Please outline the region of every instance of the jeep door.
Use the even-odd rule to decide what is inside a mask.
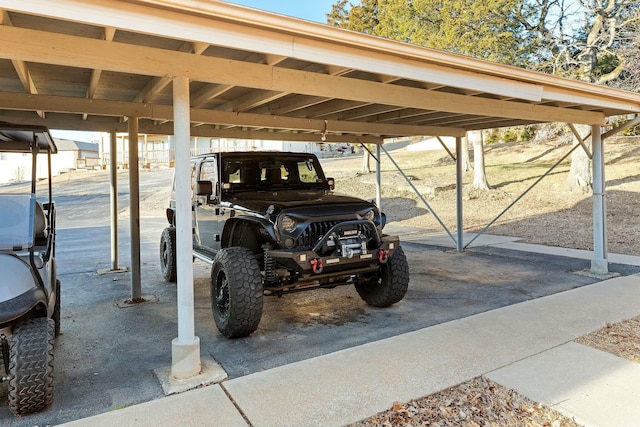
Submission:
[[[200,246],[201,249],[211,252],[217,251],[220,247],[220,238],[219,221],[220,205],[218,179],[218,170],[216,158],[212,157],[203,160],[200,164],[198,177],[198,181],[211,181],[212,195],[197,195],[195,205],[196,229],[199,234]]]

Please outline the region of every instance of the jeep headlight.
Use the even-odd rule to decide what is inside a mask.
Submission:
[[[374,221],[375,219],[375,214],[374,210],[368,210],[363,216],[363,218],[370,221]]]
[[[281,229],[289,233],[295,230],[297,224],[295,220],[291,217],[287,215],[285,215],[281,217],[280,224]]]

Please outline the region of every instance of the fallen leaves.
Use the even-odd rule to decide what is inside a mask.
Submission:
[[[431,395],[407,403],[395,401],[390,409],[364,420],[351,425],[351,427],[406,427],[411,426],[454,427],[576,427],[577,423],[554,410],[535,402],[485,378],[480,377]],[[640,315],[638,317],[614,324],[607,323],[603,328],[576,340],[576,342],[606,351],[618,356],[640,363]]]
[[[629,360],[640,363],[640,316],[615,324],[608,323],[601,329],[576,340],[580,344],[587,345]]]
[[[350,427],[371,427],[375,426],[392,427],[424,426],[435,427],[495,427],[499,426],[538,427],[574,427],[579,425],[574,421],[560,414],[556,411],[538,404],[512,390],[508,389],[485,378],[480,377],[423,398],[406,403],[395,401],[389,410],[354,424]]]

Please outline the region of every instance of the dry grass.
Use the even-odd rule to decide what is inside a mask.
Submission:
[[[407,403],[397,402],[388,410],[352,425],[356,427],[389,426],[528,426],[545,427],[577,426],[574,421],[549,408],[534,402],[484,378],[477,378],[468,382]],[[568,160],[556,168],[486,232],[493,234],[520,237],[524,242],[588,250],[593,247],[591,194],[567,191],[566,182],[570,164]],[[478,231],[492,220],[541,176],[571,148],[566,144],[503,144],[488,147],[486,152],[487,178],[493,190],[481,191],[471,188],[472,171],[464,174],[464,203],[465,231]],[[610,252],[640,256],[640,175],[637,171],[637,161],[640,154],[639,139],[620,138],[607,141],[605,153],[607,185],[608,239]],[[455,167],[452,160],[442,151],[417,153],[398,150],[391,154],[448,228],[455,229],[456,219],[455,194]],[[438,224],[406,182],[387,159],[382,160],[382,206],[390,221],[402,225],[440,231]],[[600,330],[581,338],[576,341],[640,363],[640,317],[614,325],[606,325]],[[337,191],[360,196],[376,194],[373,174],[359,174],[361,159],[349,159],[327,163],[327,174],[337,178]]]
[[[592,211],[591,194],[567,191],[566,184],[570,163],[568,159],[555,169],[488,229],[488,233],[520,237],[525,242],[588,250],[592,249]],[[486,149],[486,170],[488,182],[494,188],[488,192],[472,189],[473,171],[465,172],[463,179],[463,210],[465,231],[479,231],[519,196],[571,148],[567,144],[544,143],[495,144]],[[640,214],[640,176],[637,165],[640,148],[638,138],[620,138],[608,140],[605,146],[609,252],[633,255],[640,254],[640,222],[636,220]],[[394,158],[448,228],[454,230],[456,222],[455,193],[455,164],[444,151],[412,152],[402,149],[391,152]],[[382,167],[382,207],[391,223],[433,230],[441,230],[437,221],[428,211],[390,161],[383,156]],[[336,178],[337,191],[371,198],[375,195],[375,174],[360,174],[362,160],[358,157],[325,163],[326,174]]]

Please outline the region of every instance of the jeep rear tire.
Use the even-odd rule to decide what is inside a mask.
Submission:
[[[55,328],[54,321],[48,318],[35,318],[26,321],[15,327],[10,341],[9,358],[9,408],[16,415],[23,415],[39,411],[48,406],[53,401],[53,352]]]
[[[398,247],[386,263],[382,265],[378,277],[360,282],[355,285],[357,291],[360,296],[367,304],[377,307],[386,307],[398,302],[403,299],[407,291],[409,282],[409,269],[406,257],[401,247]]]
[[[233,247],[220,250],[215,257],[211,271],[211,297],[213,316],[219,330],[226,338],[245,337],[256,330],[261,318],[263,306],[263,288],[261,272],[257,261],[252,252],[242,247]]]
[[[176,282],[177,278],[176,234],[176,229],[173,227],[167,227],[162,232],[160,244],[160,264],[163,278],[169,282]]]

